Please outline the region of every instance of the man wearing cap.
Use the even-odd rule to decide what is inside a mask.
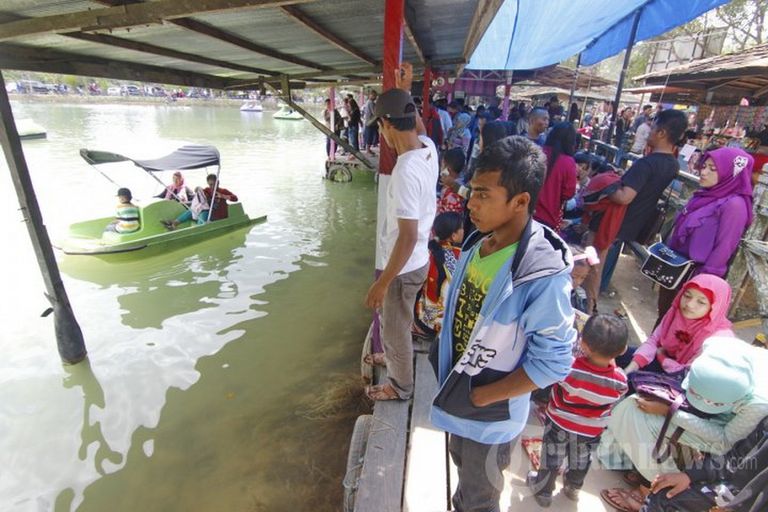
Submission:
[[[413,393],[413,351],[411,335],[414,298],[426,279],[429,261],[428,241],[436,211],[435,188],[438,177],[438,155],[434,145],[427,135],[409,92],[412,80],[412,67],[405,62],[396,78],[397,87],[381,94],[376,103],[372,123],[378,123],[380,134],[399,157],[386,187],[387,200],[378,247],[384,266],[382,273],[369,289],[365,302],[368,307],[381,310],[382,338],[388,381],[382,384],[368,387],[367,394],[373,400],[409,399]],[[377,362],[372,354],[369,362]]]

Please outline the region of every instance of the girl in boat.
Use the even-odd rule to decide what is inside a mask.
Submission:
[[[190,204],[193,194],[190,188],[185,186],[183,175],[179,170],[173,173],[173,182],[169,185],[166,188],[158,197],[167,200],[174,200],[186,204]]]
[[[137,232],[140,228],[139,208],[132,203],[132,196],[131,191],[127,188],[120,188],[117,193],[118,201],[116,209],[116,219],[105,228],[105,232],[114,232],[122,234]]]

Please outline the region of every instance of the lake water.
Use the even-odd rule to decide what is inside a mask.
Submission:
[[[90,257],[57,255],[66,287],[90,351],[88,363],[64,368],[57,355],[51,317],[39,318],[48,305],[39,272],[4,161],[0,162],[0,206],[4,284],[0,302],[0,510],[7,511],[260,511],[337,510],[352,414],[324,406],[329,388],[348,401],[357,401],[356,393],[343,387],[354,381],[361,344],[370,316],[361,304],[372,274],[376,203],[373,180],[358,179],[344,185],[323,181],[324,137],[306,121],[275,121],[269,113],[240,113],[236,108],[124,105],[74,105],[13,103],[16,118],[30,118],[48,130],[48,140],[24,141],[24,150],[51,239],[59,238],[71,222],[112,214],[116,187],[78,157],[79,148],[100,149],[141,157],[160,156],[184,143],[213,144],[222,152],[222,185],[236,193],[251,216],[268,214],[268,222],[159,255],[111,261]],[[118,184],[130,186],[139,202],[146,202],[162,189],[135,167],[121,164],[108,173]],[[205,170],[184,173],[191,186],[204,183]]]

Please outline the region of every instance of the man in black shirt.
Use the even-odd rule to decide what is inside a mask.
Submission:
[[[652,149],[652,153],[636,161],[622,178],[622,186],[609,197],[615,203],[629,205],[615,243],[609,250],[605,259],[600,288],[605,290],[609,283],[624,242],[628,242],[636,240],[641,231],[655,216],[655,212],[658,201],[679,172],[679,164],[675,154],[676,147],[683,139],[687,124],[686,115],[681,111],[671,109],[663,111],[657,116],[647,143]]]

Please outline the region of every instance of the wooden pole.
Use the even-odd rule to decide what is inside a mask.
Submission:
[[[330,131],[335,134],[336,130],[335,121],[336,123],[335,114],[335,94],[336,90],[334,86],[331,86],[329,90],[330,110]],[[331,138],[330,143],[330,148],[329,161],[335,161],[336,146],[336,142],[334,138]]]
[[[2,125],[0,132],[0,141],[30,236],[46,289],[46,296],[51,303],[54,320],[55,333],[59,355],[65,364],[75,364],[85,359],[87,355],[83,335],[71,307],[53,252],[46,228],[44,224],[16,128],[2,73],[0,71],[0,121]]]
[[[639,8],[635,12],[632,26],[629,37],[622,68],[613,105],[613,112],[608,131],[607,141],[610,145],[612,139],[617,118],[619,114],[619,107],[626,74],[629,64],[633,46],[635,42],[640,19],[643,9]]]
[[[566,120],[570,121],[570,112],[571,106],[574,101],[575,90],[576,91],[580,68],[581,63],[582,53],[579,53],[577,61],[574,80],[570,91],[569,100],[566,109],[568,119]]]
[[[395,74],[399,69],[402,58],[404,27],[404,0],[386,0],[385,5],[383,63],[383,92],[395,87]],[[396,159],[394,151],[387,144],[382,136],[379,143],[381,148],[379,168],[380,174],[391,175]]]
[[[502,117],[503,121],[507,121],[509,116],[510,106],[510,96],[512,80],[513,75],[513,71],[505,71],[506,78],[504,90],[504,94],[502,110]]]
[[[422,119],[425,126],[427,126],[429,116],[431,110],[430,95],[432,75],[429,61],[427,61],[424,70],[423,74],[422,103]]]

